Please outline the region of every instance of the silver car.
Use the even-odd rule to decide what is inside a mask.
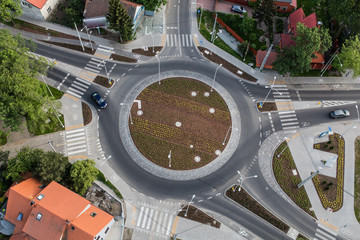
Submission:
[[[346,117],[350,116],[350,112],[348,110],[340,109],[338,110],[333,111],[330,113],[330,117],[334,119]]]
[[[247,12],[245,8],[241,6],[235,5],[233,5],[231,9],[231,11],[238,13],[241,13],[242,14]]]

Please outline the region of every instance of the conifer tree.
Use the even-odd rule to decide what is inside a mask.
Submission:
[[[110,28],[114,30],[119,32],[120,36],[120,41],[127,41],[132,39],[133,38],[132,29],[133,25],[130,18],[121,3],[120,0],[110,0],[109,3],[109,11],[107,15],[107,21],[109,22]]]

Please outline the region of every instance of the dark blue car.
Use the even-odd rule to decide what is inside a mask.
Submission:
[[[95,92],[91,94],[92,99],[96,102],[99,107],[103,109],[107,107],[107,104],[104,98],[103,98],[96,92]]]

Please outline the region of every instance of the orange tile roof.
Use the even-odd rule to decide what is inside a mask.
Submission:
[[[305,18],[305,14],[302,8],[300,8],[298,9],[292,13],[291,13],[289,17],[290,21],[290,27],[291,29],[295,29],[298,22]]]
[[[322,65],[325,61],[324,56],[320,53],[316,52],[315,54],[315,58],[312,58],[311,64],[312,63],[322,63]]]
[[[265,63],[264,67],[267,68],[273,68],[272,64],[277,58],[277,53],[275,52],[270,52],[270,53]],[[260,67],[267,53],[267,51],[263,51],[259,50],[256,55],[256,66],[259,67]]]
[[[317,27],[317,18],[315,13],[313,13],[304,18],[300,21],[298,21],[302,23],[309,28]]]
[[[45,4],[47,1],[48,0],[25,0],[28,2],[40,9],[42,9],[42,8]]]

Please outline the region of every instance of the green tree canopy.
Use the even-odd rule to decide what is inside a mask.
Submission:
[[[86,159],[88,160],[79,161],[75,162],[72,166],[70,171],[70,175],[72,183],[73,189],[76,192],[81,195],[84,195],[86,191],[92,184],[97,177],[98,173],[98,171],[96,167],[95,166],[95,162],[92,160]]]
[[[126,11],[119,0],[110,0],[109,3],[109,11],[107,15],[107,21],[109,22],[110,28],[114,30],[119,32],[120,36],[120,41],[127,41],[132,39],[133,38],[132,29],[133,24],[132,24],[131,20]]]
[[[65,174],[67,169],[71,165],[68,160],[68,158],[63,155],[64,154],[53,152],[45,152],[39,156],[36,168],[35,167],[34,175],[39,178],[39,179],[42,183],[47,184],[51,182],[52,181],[60,182],[65,178]]]
[[[345,69],[351,69],[355,72],[354,73],[353,77],[356,77],[360,75],[360,34],[346,40],[341,49],[341,54],[340,52],[339,57],[343,66],[340,68]],[[338,61],[334,60],[334,65],[336,65]],[[336,66],[337,68],[340,66]]]
[[[255,5],[253,14],[252,16],[260,22],[258,23],[264,22],[267,27],[268,29],[269,27],[269,26],[273,24],[273,20],[275,15],[276,15],[276,11],[274,3],[274,0],[258,0]]]
[[[311,68],[310,64],[313,58],[316,58],[315,53],[318,52],[323,53],[330,48],[331,44],[331,38],[326,28],[309,28],[302,24],[303,23],[298,23],[295,37],[292,38],[295,42],[295,46],[291,47],[286,47],[281,50],[276,61],[274,62],[273,66],[280,74],[284,74],[289,72],[294,73],[300,73],[309,71]]]
[[[0,30],[0,118],[6,126],[10,127],[13,131],[18,130],[23,117],[29,118],[36,122],[44,122],[48,119],[56,122],[55,110],[50,106],[51,102],[55,106],[59,107],[59,105],[52,102],[48,97],[46,86],[34,77],[40,72],[43,73],[46,67],[45,60],[42,58],[38,59],[32,58],[28,51],[36,49],[34,43],[25,40],[19,35],[14,36],[7,30]]]
[[[19,0],[1,0],[0,3],[0,21],[11,21],[22,14],[22,9]]]
[[[338,32],[336,35],[338,36],[345,25],[350,31],[350,34],[353,35],[360,33],[360,26],[359,22],[360,16],[360,0],[340,0],[342,1],[334,0],[327,0],[327,2],[326,6],[333,20],[336,20],[336,22],[340,23],[340,27]]]
[[[165,5],[167,2],[167,0],[130,0],[134,2],[135,2],[144,6],[146,10],[153,11],[157,10],[161,5]]]

